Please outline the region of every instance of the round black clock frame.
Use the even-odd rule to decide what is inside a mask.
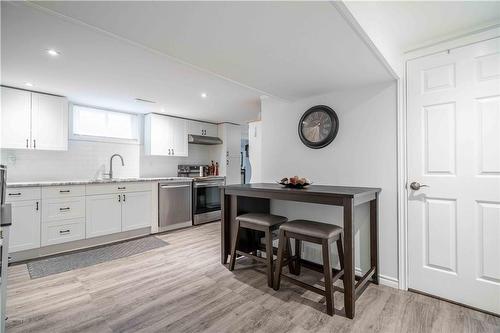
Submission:
[[[314,149],[319,149],[325,147],[331,143],[335,138],[338,132],[339,126],[339,122],[338,117],[335,111],[331,108],[327,106],[323,105],[318,105],[312,107],[305,112],[302,116],[298,124],[298,133],[301,140],[307,147]],[[331,125],[327,134],[325,137],[318,141],[311,141],[305,136],[303,131],[304,127],[304,122],[309,116],[316,112],[326,114],[330,119]],[[316,125],[319,126],[320,124]]]

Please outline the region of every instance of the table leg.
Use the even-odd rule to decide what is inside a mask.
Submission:
[[[220,194],[221,200],[221,262],[224,266],[227,263],[230,250],[231,239],[230,226],[230,196],[225,195],[225,190],[221,188],[221,196]]]
[[[345,313],[348,318],[353,319],[355,314],[355,284],[354,243],[354,213],[353,198],[345,198],[343,203],[344,213],[344,219],[343,223],[344,231],[344,273],[343,277],[344,287],[344,303]]]
[[[378,259],[378,193],[375,199],[370,202],[370,256],[371,268],[375,267],[374,273],[372,277],[372,281],[376,284],[379,285],[378,266],[379,268]]]

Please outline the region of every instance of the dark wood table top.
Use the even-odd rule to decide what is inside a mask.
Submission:
[[[331,197],[346,197],[355,198],[368,195],[373,195],[380,192],[381,188],[358,187],[342,186],[320,185],[311,185],[305,188],[301,189],[286,188],[279,184],[273,183],[255,183],[251,184],[239,184],[222,186],[228,194],[245,191],[254,192],[260,192],[285,193],[297,195],[309,195]]]

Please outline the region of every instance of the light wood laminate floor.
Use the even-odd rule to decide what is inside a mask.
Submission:
[[[500,318],[488,315],[432,298],[383,286],[370,285],[357,302],[355,320],[350,320],[338,315],[331,317],[325,314],[324,298],[283,282],[281,290],[275,291],[267,287],[266,278],[261,269],[239,264],[233,273],[220,264],[220,223],[214,223],[160,235],[170,245],[138,255],[42,278],[31,280],[25,265],[9,267],[8,306],[8,332],[235,332],[478,332],[500,332]],[[335,293],[336,309],[342,308],[342,294]],[[308,279],[317,278],[313,273],[309,273]]]

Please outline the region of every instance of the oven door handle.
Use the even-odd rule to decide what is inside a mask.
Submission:
[[[204,183],[196,184],[195,182],[194,186],[195,188],[208,187],[217,187],[222,186],[225,184],[219,183]]]
[[[163,189],[167,189],[182,188],[191,187],[191,185],[161,185],[159,186]]]

